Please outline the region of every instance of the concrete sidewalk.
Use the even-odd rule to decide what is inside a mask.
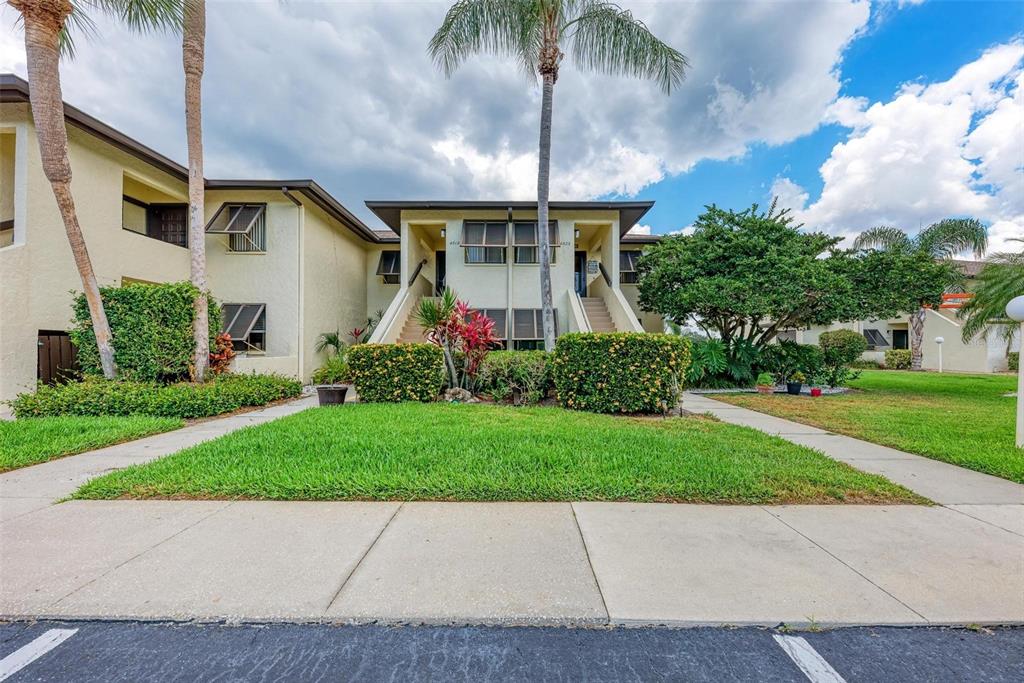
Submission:
[[[115,470],[150,461],[245,427],[264,423],[315,406],[317,400],[315,396],[304,396],[298,399],[269,407],[224,417],[205,420],[180,429],[0,474],[0,523],[44,508],[72,493],[89,480]]]
[[[418,623],[535,624],[891,624],[1024,622],[1024,524],[996,525],[941,506],[728,506],[606,503],[460,503],[76,501],[51,506],[0,524],[0,618],[62,617]]]

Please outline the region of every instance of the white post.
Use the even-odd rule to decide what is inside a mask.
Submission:
[[[1018,377],[1016,423],[1016,446],[1024,449],[1024,367],[1018,363]],[[1006,312],[1009,318],[1020,323],[1019,336],[1020,342],[1019,346],[1020,352],[1024,352],[1024,296],[1018,296],[1011,300],[1006,307]]]
[[[938,372],[941,373],[943,372],[942,346],[944,342],[944,338],[940,336],[935,338],[935,342],[938,347]]]

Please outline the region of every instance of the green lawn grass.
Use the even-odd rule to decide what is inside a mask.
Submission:
[[[0,421],[0,473],[27,466],[177,428],[184,424],[181,419],[140,416],[124,417],[80,417],[62,416]]]
[[[214,499],[536,501],[607,500],[745,503],[926,502],[908,491],[880,477],[863,473],[804,448],[756,431],[703,418],[636,419],[573,412],[557,408],[510,408],[495,405],[409,404],[360,404],[312,409],[262,425],[247,428],[153,462],[115,472],[87,483],[74,496],[78,498],[185,498]]]
[[[858,390],[849,394],[811,398],[804,396],[739,394],[717,395],[712,397],[734,404],[980,471],[1024,484],[1024,452],[1014,446],[1015,399],[1004,395],[1016,389],[1016,378],[1009,375],[968,375],[944,373],[867,370],[850,386]]]

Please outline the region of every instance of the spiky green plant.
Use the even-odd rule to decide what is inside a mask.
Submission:
[[[1010,300],[1018,296],[1024,295],[1024,250],[1017,252],[998,252],[988,257],[976,280],[977,284],[973,291],[973,295],[959,311],[959,317],[963,320],[962,337],[965,343],[978,336],[986,338],[996,325],[1004,339],[1008,344],[1017,328],[1006,316],[1006,307]],[[1011,240],[1024,245],[1024,238],[1013,238]]]
[[[862,249],[873,248],[883,250],[923,253],[935,260],[948,261],[958,254],[969,250],[977,257],[983,255],[987,245],[987,228],[977,219],[944,219],[923,229],[912,238],[901,229],[889,226],[876,227],[865,231],[856,238],[853,248]],[[926,310],[922,301],[920,307],[910,315],[912,368],[920,371],[922,363],[924,326]],[[947,272],[947,291],[962,291],[965,276],[950,263]]]
[[[450,8],[429,44],[429,53],[439,68],[449,77],[470,55],[488,53],[515,59],[530,79],[542,78],[542,91],[537,194],[539,227],[548,225],[548,208],[553,90],[562,60],[567,51],[579,68],[608,74],[629,76],[655,80],[667,94],[682,80],[688,62],[685,56],[655,37],[645,25],[617,5],[599,0],[459,0]],[[541,302],[545,348],[551,352],[555,342],[554,312],[552,300],[549,233],[540,228],[538,235]]]

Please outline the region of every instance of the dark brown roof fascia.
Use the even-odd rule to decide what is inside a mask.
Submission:
[[[371,200],[364,203],[390,227],[397,232],[400,228],[400,215],[403,210],[493,210],[535,210],[537,205],[536,201],[458,201],[436,200],[408,201]],[[650,201],[553,201],[548,203],[551,210],[614,210],[620,213],[620,234],[624,234],[640,220],[655,203]]]
[[[187,183],[188,175],[187,168],[168,158],[71,105],[64,103],[65,119],[72,125],[133,156],[142,160]],[[25,80],[11,74],[0,74],[0,102],[29,102],[29,87]]]

